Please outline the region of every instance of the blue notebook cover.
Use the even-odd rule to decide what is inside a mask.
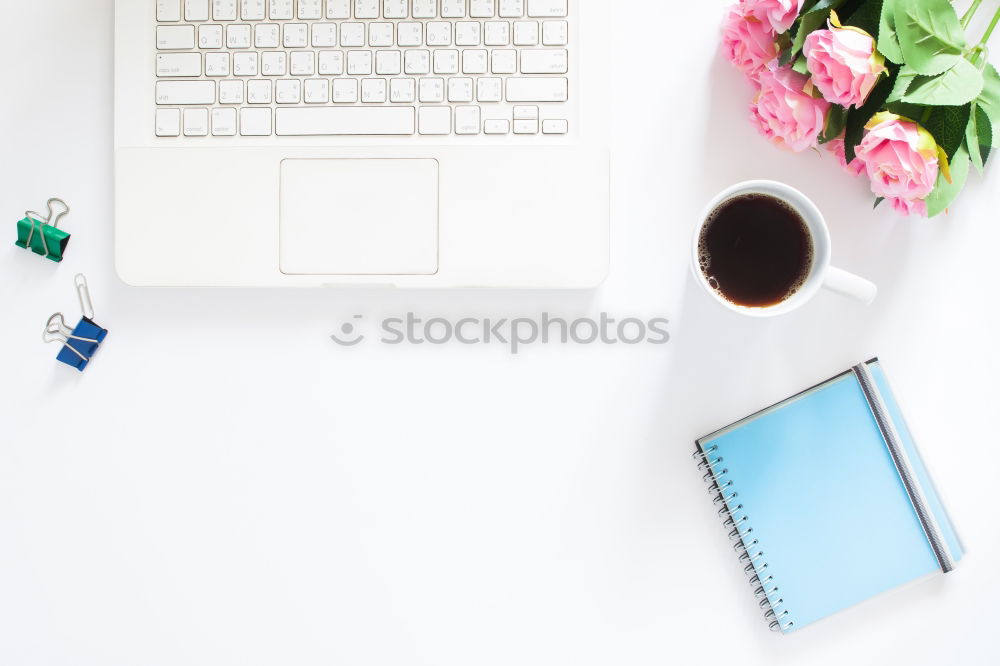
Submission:
[[[772,629],[788,633],[883,592],[936,572],[948,572],[965,553],[917,450],[877,358],[698,441],[699,466],[715,492],[715,498]]]

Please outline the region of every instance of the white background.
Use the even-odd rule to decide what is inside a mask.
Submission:
[[[621,75],[614,152],[613,258],[610,279],[594,292],[143,290],[124,287],[112,270],[112,1],[3,1],[4,38],[0,43],[0,214],[10,241],[0,248],[0,662],[6,666],[65,665],[545,665],[712,663],[776,664],[999,663],[995,630],[1000,620],[997,511],[997,254],[1000,243],[998,169],[973,182],[951,215],[931,221],[900,219],[884,207],[873,213],[865,182],[849,180],[828,155],[787,155],[769,147],[745,121],[749,89],[715,54],[722,2],[662,3],[612,3],[607,32]],[[955,573],[882,597],[787,637],[769,634],[691,458],[694,438],[877,354],[882,358],[970,553]],[[825,293],[799,312],[776,321],[745,320],[710,301],[688,277],[688,238],[701,205],[722,187],[746,178],[782,179],[812,195],[831,221],[837,264],[878,281],[881,298],[869,309]],[[515,358],[502,347],[335,347],[327,337],[358,312],[373,321],[410,310],[429,316],[611,316],[669,317],[673,341],[665,347],[531,347]],[[99,322],[111,330],[105,348],[84,375],[55,362],[56,347],[40,343],[42,323],[55,310],[77,314],[71,277],[80,270],[89,276]],[[55,194],[72,204],[67,261],[57,266],[14,247],[14,222]]]

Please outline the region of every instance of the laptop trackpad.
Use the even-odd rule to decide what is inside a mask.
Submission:
[[[281,164],[280,223],[280,270],[287,274],[328,275],[431,275],[438,271],[439,164],[435,159],[286,159]]]

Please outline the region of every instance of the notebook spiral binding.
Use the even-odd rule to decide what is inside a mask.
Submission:
[[[694,457],[698,461],[698,469],[705,472],[702,480],[709,484],[709,494],[714,495],[713,504],[720,506],[718,513],[725,527],[730,528],[729,538],[736,542],[733,549],[740,553],[739,559],[759,601],[760,608],[765,610],[765,619],[769,621],[769,628],[773,631],[786,631],[795,626],[781,597],[773,575],[768,572],[768,564],[756,538],[752,538],[753,528],[748,524],[749,518],[742,504],[732,504],[738,496],[731,479],[727,479],[728,470],[723,466],[724,460],[722,456],[712,457],[719,447],[713,445],[703,450],[696,451]]]

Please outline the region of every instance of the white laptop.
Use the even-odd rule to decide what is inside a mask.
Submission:
[[[124,282],[143,286],[328,286],[587,288],[602,282],[608,266],[609,206],[607,4],[577,0],[116,0],[116,267]]]

